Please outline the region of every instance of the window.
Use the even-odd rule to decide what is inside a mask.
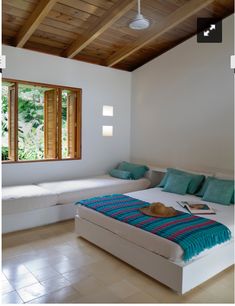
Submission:
[[[81,89],[42,84],[38,84],[29,82],[3,79],[2,86],[2,160],[5,162],[15,162],[32,161],[77,159],[81,159]]]

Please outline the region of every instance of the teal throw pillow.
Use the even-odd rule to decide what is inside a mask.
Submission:
[[[231,201],[231,204],[234,204],[234,191],[233,194]]]
[[[129,171],[125,171],[117,169],[112,169],[109,173],[112,177],[121,178],[119,179],[124,179],[129,180],[127,179],[132,179],[132,176],[130,172]]]
[[[180,194],[186,194],[188,188],[191,181],[191,178],[188,176],[177,174],[170,173],[168,177],[167,181],[164,188],[163,187],[163,191]]]
[[[142,178],[149,169],[147,166],[143,165],[141,165],[130,163],[124,161],[119,165],[118,169],[120,170],[127,171],[131,173],[133,179],[138,179]]]
[[[189,184],[188,188],[187,193],[191,194],[195,194],[195,193],[201,185],[205,178],[205,176],[204,175],[196,174],[191,173],[176,169],[172,168],[168,168],[167,171],[167,172],[158,186],[159,187],[163,187],[165,186],[169,176],[169,174],[178,174],[183,175],[187,177],[191,178],[190,184]]]
[[[203,197],[206,190],[208,186],[211,181],[217,179],[214,177],[207,177],[199,191],[196,193],[196,196]]]
[[[214,179],[210,181],[202,199],[206,201],[218,203],[224,205],[231,205],[231,202],[234,190],[234,181],[230,180],[226,180]]]

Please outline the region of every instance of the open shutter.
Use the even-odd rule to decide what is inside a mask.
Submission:
[[[77,153],[76,152],[76,123],[77,103],[77,94],[76,92],[72,92],[68,94],[67,105],[67,119],[68,145],[68,157],[73,158],[75,158]]]
[[[81,103],[82,105],[82,92],[83,91],[79,90],[77,92],[77,103],[76,108],[77,106],[76,115],[76,126],[77,124],[76,131],[76,158],[80,159],[81,157],[81,140],[82,122],[82,113],[81,115],[82,108]]]
[[[51,90],[45,91],[44,96],[44,158],[47,159],[53,159],[57,158],[57,97],[56,90],[52,89],[54,90]]]
[[[9,149],[8,156],[9,160],[16,161],[18,157],[18,115],[17,106],[18,88],[17,84],[15,84],[9,87],[8,95],[8,145]]]

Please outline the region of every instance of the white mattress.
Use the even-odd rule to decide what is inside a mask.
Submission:
[[[20,213],[27,211],[33,211],[31,210],[46,208],[55,205],[57,202],[57,196],[51,192],[45,189],[35,185],[23,185],[21,186],[14,186],[6,187],[2,188],[2,214],[4,215]]]
[[[62,181],[43,183],[37,185],[57,194],[58,198],[58,202],[57,203],[61,204],[72,203],[84,199],[91,197],[105,195],[115,193],[125,193],[140,190],[147,189],[150,185],[150,180],[146,178],[142,178],[137,180],[125,180],[112,177],[109,175],[104,175],[86,179],[68,180]]]
[[[179,245],[171,241],[138,228],[106,216],[93,210],[78,204],[77,211],[79,217],[87,220],[113,232],[114,233],[144,248],[161,255],[175,262],[185,264],[182,260],[183,250]],[[202,200],[196,196],[186,195],[180,195],[164,192],[158,187],[146,190],[134,192],[127,194],[132,197],[149,202],[149,203],[159,201],[163,203],[167,206],[175,207],[178,210],[185,211],[181,206],[176,203],[176,201],[186,200],[197,201]],[[228,206],[200,201],[200,202],[208,204],[216,210],[216,215],[208,215],[203,217],[220,222],[227,226],[234,235],[234,205]],[[197,256],[192,260],[205,255],[209,252],[217,248],[222,247],[222,244],[221,244],[203,252]]]

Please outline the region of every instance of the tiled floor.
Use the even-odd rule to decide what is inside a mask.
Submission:
[[[2,256],[3,260],[2,266],[3,270],[1,275],[2,285],[2,303],[119,303],[219,303],[234,303],[234,269],[230,268],[183,296],[179,296],[168,288],[86,241],[74,235],[74,221],[67,221],[26,231],[4,235],[2,240],[3,248]]]

